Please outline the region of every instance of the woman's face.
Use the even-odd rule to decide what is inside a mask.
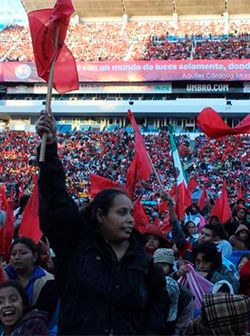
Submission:
[[[101,226],[101,231],[104,237],[107,241],[115,243],[124,241],[129,239],[134,227],[133,209],[133,205],[130,199],[125,195],[120,194],[116,196],[113,200],[112,205],[109,209],[106,215],[104,215],[100,212],[97,211],[97,218]]]
[[[0,320],[2,324],[3,324],[5,328],[10,328],[12,327],[22,318],[23,314],[23,302],[21,296],[15,287],[7,287],[5,288],[1,288],[0,291]]]
[[[196,233],[197,232],[195,224],[193,222],[189,222],[187,225],[187,232],[190,234],[188,235],[192,235]]]
[[[245,264],[246,263],[247,263],[249,259],[245,256],[243,257],[242,258],[239,264],[238,265],[238,270],[240,270]]]
[[[204,259],[204,255],[205,257],[204,253],[198,253],[195,261],[196,269],[197,267],[198,272],[210,272],[212,267],[212,262],[206,261]]]
[[[10,260],[10,264],[13,266],[17,273],[19,272],[32,271],[34,267],[37,257],[26,245],[21,243],[16,243],[13,247],[11,251]]]
[[[240,219],[243,219],[245,217],[246,213],[244,209],[238,209],[237,213],[237,217]]]
[[[146,237],[147,238],[147,242],[145,246],[146,248],[146,250],[154,251],[160,247],[160,239],[155,235],[148,234]]]
[[[246,241],[248,238],[248,231],[244,230],[243,230],[239,232],[238,235],[239,239],[242,241]]]

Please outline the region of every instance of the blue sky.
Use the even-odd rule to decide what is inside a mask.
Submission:
[[[18,23],[26,22],[26,14],[20,0],[0,0],[0,24],[7,24],[15,22]]]

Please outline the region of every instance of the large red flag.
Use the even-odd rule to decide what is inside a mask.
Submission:
[[[131,111],[129,110],[127,115],[134,130],[135,134],[135,155],[137,155],[137,177],[142,179],[146,181],[149,177],[152,172],[152,166],[148,157],[147,150],[145,146],[143,138],[138,128],[137,124],[133,115]]]
[[[38,178],[36,175],[33,179],[34,187],[32,194],[29,199],[26,205],[24,210],[23,215],[20,226],[19,231],[20,236],[28,237],[37,243],[39,242],[42,236],[42,231],[40,230],[39,209],[39,205],[38,184]]]
[[[141,203],[141,197],[142,196],[138,197],[134,204],[134,213],[135,229],[141,233],[144,234],[147,227],[148,228],[149,226],[149,220],[145,212],[142,204]]]
[[[242,120],[235,128],[232,128],[225,123],[221,117],[216,111],[211,108],[204,108],[199,114],[197,118],[197,123],[198,121],[199,126],[208,137],[217,138],[219,138],[228,135],[234,135],[238,134],[249,133],[250,131],[250,115],[249,115]]]
[[[223,224],[227,222],[231,217],[231,209],[228,201],[227,194],[226,185],[226,181],[223,182],[223,183],[221,196],[218,198],[217,199],[212,210],[211,216],[217,216],[221,224]]]
[[[91,188],[90,190],[91,198],[94,198],[96,194],[102,190],[112,188],[124,188],[117,182],[115,182],[107,178],[95,174],[91,174],[89,175],[90,177]]]
[[[46,9],[36,10],[29,13],[28,14],[31,36],[37,70],[38,75],[47,82],[49,77],[50,70],[53,59],[56,58],[54,74],[53,86],[59,93],[63,93],[78,89],[79,87],[78,73],[73,55],[64,43],[71,15],[73,14],[74,10],[71,0],[57,0],[57,1],[53,9]],[[55,39],[57,30],[58,32],[58,44],[56,48],[55,44]]]
[[[201,212],[201,209],[202,211],[204,207],[206,202],[207,202],[208,199],[206,189],[203,189],[203,190],[197,204]]]
[[[6,215],[4,223],[0,230],[0,255],[4,256],[5,261],[8,261],[9,253],[9,251],[13,237],[14,233],[14,215],[13,210],[14,212],[14,208],[13,193],[8,200],[7,202]]]

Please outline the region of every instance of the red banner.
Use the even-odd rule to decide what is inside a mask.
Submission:
[[[126,62],[122,61],[110,62],[78,62],[77,66],[80,82],[138,82],[161,81],[223,81],[250,81],[250,59],[246,60],[195,60],[165,61],[130,61]],[[34,63],[16,62],[5,62],[0,64],[0,81],[5,82],[38,82],[43,81],[37,75],[36,69]]]

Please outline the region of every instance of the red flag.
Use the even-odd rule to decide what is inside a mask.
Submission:
[[[222,189],[222,193],[220,197],[218,198],[217,199],[212,210],[211,216],[217,216],[221,224],[223,224],[227,222],[231,217],[231,209],[228,201],[227,194],[226,185],[226,181],[224,181],[223,184]]]
[[[91,191],[90,189],[91,198],[94,198],[96,194],[102,190],[112,188],[124,188],[117,182],[115,182],[107,178],[94,174],[90,174],[89,177],[90,175]]]
[[[3,256],[5,261],[8,261],[9,257],[9,251],[13,237],[14,233],[14,212],[13,214],[14,208],[14,204],[13,197],[7,201],[6,215],[4,223],[0,230],[0,255],[2,255]]]
[[[149,177],[152,171],[152,167],[150,162],[144,142],[143,138],[138,128],[137,124],[133,115],[131,111],[129,109],[128,114],[128,118],[134,130],[135,134],[135,155],[137,155],[136,164],[137,162],[137,177],[146,181]]]
[[[5,211],[7,211],[8,205],[6,194],[6,190],[5,185],[2,185],[0,188],[0,208]]]
[[[185,214],[185,210],[192,204],[192,200],[188,191],[184,183],[181,183],[181,184],[177,186],[176,191],[175,198],[176,200],[175,211],[178,217],[178,218],[182,220]]]
[[[53,9],[46,9],[36,10],[28,13],[28,16],[36,66],[38,75],[47,82],[49,77],[50,68],[55,57],[56,59],[53,86],[59,93],[63,93],[79,89],[79,84],[78,73],[73,55],[64,43],[71,15],[73,14],[74,10],[71,0],[57,0],[57,1]],[[56,31],[58,31],[58,47],[55,46],[55,39]]]
[[[166,212],[164,211],[168,210],[168,203],[166,201],[162,200],[161,200],[158,206],[159,212],[159,213]]]
[[[206,189],[203,189],[203,190],[197,204],[201,212],[201,209],[202,211],[204,207],[206,202],[207,202],[208,199]]]
[[[144,234],[144,233],[146,229],[149,225],[149,220],[145,212],[142,204],[141,203],[141,197],[142,196],[138,197],[134,204],[134,213],[135,229],[141,233]]]
[[[172,230],[172,225],[170,224],[169,213],[167,213],[165,217],[160,226],[161,227],[159,227],[163,234],[166,234]]]
[[[190,194],[191,192],[192,194],[193,189],[195,189],[198,185],[198,184],[197,180],[193,177],[191,177],[188,183],[187,188]]]
[[[137,175],[137,165],[138,157],[136,154],[130,165],[127,172],[126,179],[126,186],[125,188],[129,194],[132,199],[135,191],[135,189],[136,185],[138,176]]]
[[[199,126],[207,136],[215,138],[219,138],[228,135],[234,135],[238,134],[249,133],[250,131],[250,115],[249,115],[242,120],[235,128],[232,128],[226,124],[218,113],[211,108],[204,108],[199,114],[197,118],[197,123],[198,121]]]
[[[39,242],[42,236],[42,231],[40,230],[39,209],[39,205],[38,184],[38,178],[36,175],[33,179],[34,187],[33,192],[28,201],[25,207],[23,214],[22,220],[20,225],[19,232],[20,236],[28,237],[28,238],[32,239],[35,243]]]

